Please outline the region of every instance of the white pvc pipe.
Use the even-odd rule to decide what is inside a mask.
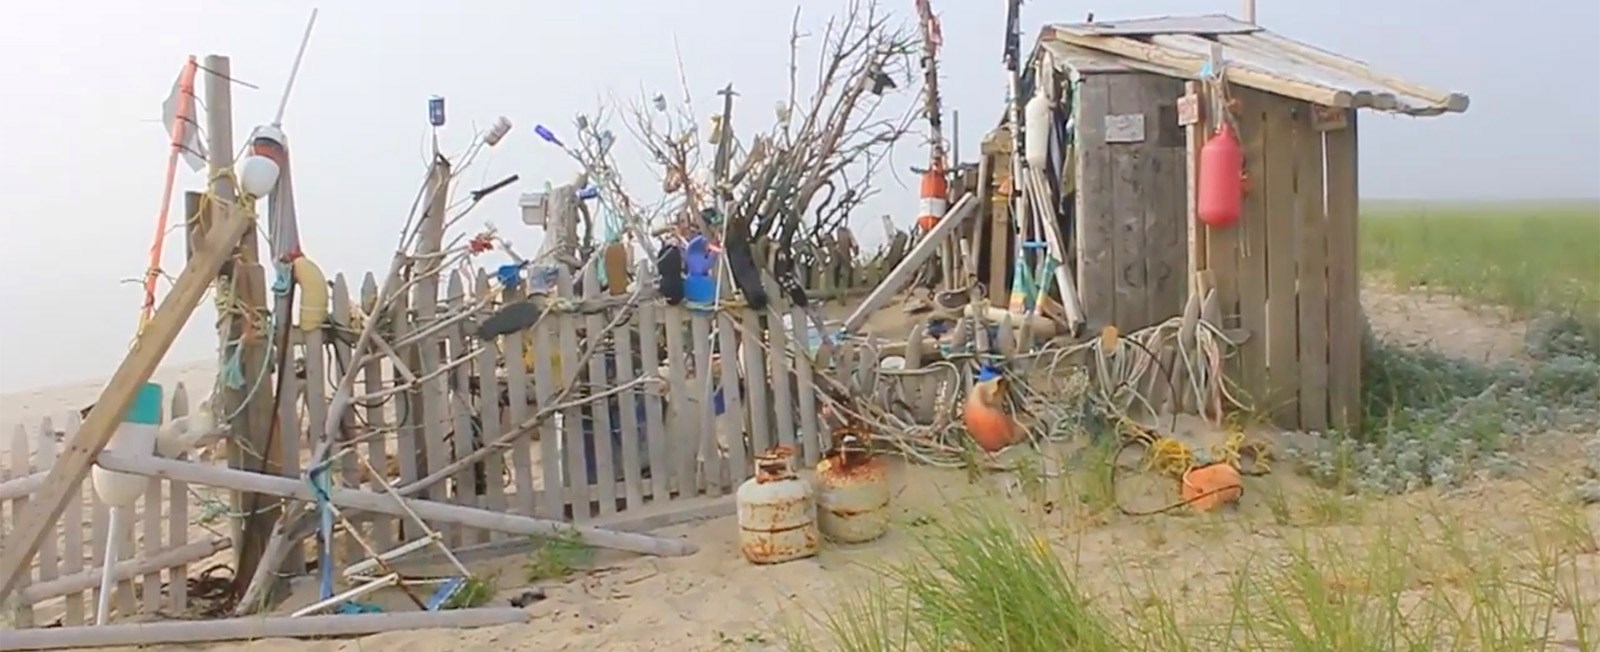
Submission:
[[[110,598],[115,582],[115,573],[108,571],[115,568],[120,556],[119,543],[122,538],[121,532],[130,519],[126,518],[129,507],[115,506],[110,509],[107,532],[106,553],[101,567],[108,570],[102,573],[96,616],[96,626],[102,626],[109,623]]]

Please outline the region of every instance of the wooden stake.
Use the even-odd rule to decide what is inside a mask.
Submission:
[[[843,331],[852,332],[860,328],[871,314],[886,305],[891,297],[897,294],[911,282],[919,269],[940,247],[975,211],[979,197],[969,193],[954,205],[951,209],[912,249],[906,256],[867,297],[859,307],[844,320],[842,327]]]
[[[259,261],[259,244],[254,229],[236,235],[238,261],[224,275],[230,278],[228,290],[241,305],[226,321],[219,337],[225,355],[236,353],[226,348],[237,341],[237,353],[245,386],[237,389],[222,387],[222,415],[234,415],[229,425],[232,436],[242,444],[229,446],[229,467],[237,469],[279,473],[280,445],[271,430],[273,382],[266,375],[267,334],[249,326],[253,316],[263,314],[266,307],[264,274]],[[231,112],[231,63],[227,56],[208,55],[204,62],[206,130],[213,211],[234,203],[237,193],[231,172],[234,152]],[[251,577],[275,520],[275,511],[262,509],[267,505],[264,497],[241,494],[234,496],[234,510],[249,515],[234,521],[234,566],[237,578]]]
[[[148,381],[238,241],[254,225],[254,216],[237,207],[214,227],[203,245],[182,271],[172,289],[163,299],[153,317],[113,375],[66,449],[46,476],[39,491],[16,521],[17,525],[0,549],[0,600],[5,600],[29,568],[34,556],[70,500],[78,499],[77,487],[109,440],[140,387]],[[13,634],[8,633],[5,639],[9,643]]]
[[[551,536],[574,535],[585,545],[658,556],[686,556],[696,553],[697,547],[690,541],[608,530],[425,500],[403,499],[395,496],[336,486],[330,491],[329,502],[341,507],[529,536]],[[191,462],[153,457],[136,457],[113,452],[100,454],[100,466],[111,470],[151,477],[181,480],[194,484],[267,494],[309,502],[316,500],[311,485],[301,480],[240,471]]]
[[[526,623],[532,615],[521,608],[499,607],[429,612],[414,612],[292,617],[243,618],[197,621],[176,621],[111,625],[99,627],[73,627],[9,631],[0,637],[0,652],[31,650],[77,649],[95,647],[163,645],[269,638],[356,636],[385,632],[430,629],[456,629]]]

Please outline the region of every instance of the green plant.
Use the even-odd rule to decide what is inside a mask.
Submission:
[[[480,607],[492,601],[497,591],[498,577],[493,575],[487,576],[469,576],[462,586],[443,605],[443,609],[463,609]]]
[[[995,501],[958,502],[947,513],[928,520],[915,533],[918,553],[914,559],[880,568],[878,575],[819,614],[811,614],[812,624],[820,627],[832,649],[850,652],[905,650],[993,650],[1055,652],[1062,650],[1105,651],[1131,649],[1114,631],[1110,621],[1078,589],[1069,570],[1053,550]],[[816,649],[816,642],[801,633],[790,633],[790,650]]]
[[[582,542],[575,533],[568,531],[556,536],[533,537],[537,547],[529,556],[525,566],[527,582],[535,582],[563,578],[591,562],[595,550]]]

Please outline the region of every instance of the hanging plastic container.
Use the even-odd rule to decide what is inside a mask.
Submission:
[[[872,455],[863,441],[855,435],[845,435],[838,447],[819,462],[816,468],[818,485],[818,525],[823,537],[841,543],[863,543],[877,539],[888,531],[891,494],[886,464],[882,458]]]
[[[1003,402],[1006,390],[1004,378],[995,369],[986,366],[981,369],[974,385],[963,406],[963,422],[969,434],[981,449],[990,453],[997,452],[1015,442],[1018,432],[1018,424],[1003,410]]]
[[[1027,164],[1034,169],[1045,169],[1049,160],[1052,108],[1050,100],[1044,96],[1042,91],[1036,94],[1024,106],[1024,153]]]
[[[500,116],[486,133],[484,138],[486,145],[492,147],[496,145],[508,134],[512,127],[512,123],[504,116]]]
[[[145,383],[139,390],[124,417],[107,444],[104,450],[133,456],[153,456],[162,418],[162,387],[154,383]],[[114,507],[132,506],[145,492],[149,480],[144,476],[107,470],[97,464],[91,468],[91,480],[96,494],[102,502]]]
[[[688,242],[684,250],[684,260],[686,273],[684,287],[685,299],[693,303],[706,304],[713,303],[717,297],[716,280],[713,275],[717,257],[711,250],[709,241],[703,236],[697,235]]]
[[[740,529],[740,549],[748,561],[758,564],[775,564],[813,556],[818,552],[820,541],[813,484],[798,478],[790,466],[795,449],[780,445],[756,457],[756,475],[742,484],[736,494],[737,518]]]
[[[1244,160],[1241,146],[1231,127],[1224,123],[1215,135],[1210,137],[1204,145],[1200,155],[1198,178],[1197,216],[1200,221],[1213,228],[1223,228],[1235,224],[1240,217],[1242,205]]]
[[[441,96],[437,95],[429,96],[428,103],[429,124],[434,127],[442,127],[445,123],[446,119],[445,110],[445,99]]]

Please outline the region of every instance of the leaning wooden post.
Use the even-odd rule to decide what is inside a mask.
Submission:
[[[241,387],[222,386],[216,389],[222,392],[221,415],[231,415],[229,426],[235,445],[229,445],[229,466],[239,470],[279,473],[279,444],[271,431],[272,395],[266,331],[258,317],[266,314],[266,289],[256,233],[251,229],[238,236],[236,261],[224,274],[228,280],[218,286],[233,304],[222,308],[230,311],[219,334],[225,364],[237,364],[244,383]],[[232,171],[234,148],[231,115],[231,63],[226,56],[208,55],[205,60],[205,103],[210,189],[215,199],[212,210],[235,201],[236,193]],[[234,494],[234,509],[248,515],[233,524],[235,577],[250,577],[275,521],[275,514],[267,509],[269,497],[250,494]]]
[[[108,442],[139,388],[149,379],[236,245],[241,235],[251,231],[255,215],[235,205],[229,213],[216,223],[204,243],[188,263],[96,401],[79,429],[48,474],[26,510],[16,520],[16,527],[0,548],[0,602],[7,597],[26,573],[46,534],[54,531],[54,525],[70,501],[78,498],[78,485]]]

